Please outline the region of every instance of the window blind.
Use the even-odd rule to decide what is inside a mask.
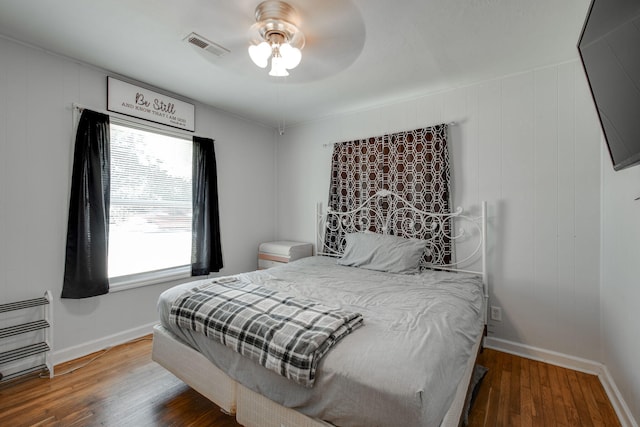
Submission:
[[[182,266],[190,264],[192,203],[192,140],[119,123],[111,123],[111,196],[109,230],[109,277],[117,277]]]

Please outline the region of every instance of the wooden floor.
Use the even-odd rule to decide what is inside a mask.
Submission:
[[[478,362],[489,369],[483,380],[472,409],[469,420],[469,426],[583,426],[620,426],[617,416],[597,376],[574,371],[488,349],[484,349]]]
[[[148,338],[113,348],[87,365],[67,375],[61,375],[51,380],[36,378],[0,387],[0,426],[195,426],[234,427],[239,426],[233,418],[222,413],[219,408],[191,389],[150,359],[151,342]],[[572,371],[486,349],[481,356],[481,363],[489,369],[475,401],[470,418],[470,426],[613,426],[620,425],[597,377]],[[57,375],[79,366],[94,358],[95,354],[56,367]]]

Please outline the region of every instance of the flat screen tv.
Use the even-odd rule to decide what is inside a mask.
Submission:
[[[578,44],[578,49],[596,107],[602,128],[613,164],[614,170],[620,170],[640,163],[640,0],[592,0],[591,4]]]

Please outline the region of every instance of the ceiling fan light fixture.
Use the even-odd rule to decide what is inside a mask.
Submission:
[[[301,53],[300,49],[292,47],[289,43],[285,43],[279,47],[280,54],[282,57],[284,65],[287,69],[293,69],[298,66],[301,60]]]
[[[251,28],[251,43],[248,50],[250,58],[259,68],[265,68],[271,59],[271,69],[269,76],[289,76],[287,69],[292,69],[298,66],[301,61],[302,55],[301,50],[304,46],[305,40],[304,35],[299,29],[299,17],[295,9],[286,2],[278,0],[266,0],[257,6],[255,12],[256,23]]]
[[[270,76],[277,77],[283,77],[290,76],[285,66],[283,58],[280,56],[274,56],[271,61],[272,67],[269,73]]]
[[[262,68],[266,68],[268,64],[268,61],[272,53],[272,49],[268,42],[262,42],[257,45],[250,45],[248,49],[249,55],[252,60],[258,67]]]

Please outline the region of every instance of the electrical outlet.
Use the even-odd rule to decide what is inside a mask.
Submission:
[[[502,312],[500,307],[495,306],[491,306],[491,309],[490,314],[491,320],[498,321],[502,321]]]

